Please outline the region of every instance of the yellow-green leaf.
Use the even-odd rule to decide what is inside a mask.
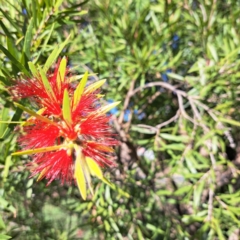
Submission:
[[[26,112],[30,114],[32,116],[33,116],[42,121],[53,125],[57,125],[57,123],[53,122],[47,118],[44,117],[25,107],[18,103],[14,102],[14,105]]]
[[[39,78],[39,74],[37,69],[33,63],[32,62],[28,62],[28,65],[31,72],[33,76],[37,78],[38,76]]]
[[[71,108],[70,104],[70,100],[69,95],[67,89],[64,90],[63,105],[63,117],[67,124],[68,125],[70,126],[72,123]]]
[[[0,119],[0,124],[12,124],[21,123],[25,123],[25,121],[1,121]]]
[[[44,72],[46,73],[52,64],[55,62],[59,55],[62,51],[65,46],[69,43],[69,40],[71,35],[69,35],[66,40],[54,49],[53,51],[49,56],[43,68]]]
[[[48,80],[46,75],[42,69],[39,70],[39,71],[41,78],[42,81],[45,89],[47,93],[52,99],[56,100],[56,97],[50,84]]]
[[[120,101],[116,102],[115,102],[108,105],[104,106],[97,110],[100,114],[105,114],[106,113],[115,107],[119,104],[120,104]]]
[[[27,121],[23,122],[22,126],[25,126],[33,124],[30,122],[28,122],[34,118],[33,116],[32,116],[28,118]],[[47,109],[45,107],[40,109],[36,112],[36,114],[40,115],[44,114],[42,113]]]
[[[97,163],[91,158],[90,157],[86,157],[86,161],[89,169],[92,176],[96,176],[98,178],[102,180],[103,178],[103,174],[101,169]]]
[[[85,72],[84,76],[83,77],[77,87],[75,91],[74,90],[73,106],[73,110],[75,110],[77,106],[81,99],[82,94],[84,90],[84,88],[86,84],[88,77],[88,72]]]
[[[90,93],[101,87],[106,81],[106,79],[102,80],[96,82],[92,84],[87,87],[86,86],[85,93]]]
[[[33,29],[34,25],[33,18],[31,18],[28,23],[27,31],[26,31],[24,39],[23,51],[25,55],[26,55],[29,60],[30,58],[30,50],[32,49],[31,46],[32,39],[33,33]]]
[[[69,81],[72,82],[80,80],[83,78],[84,74],[79,75],[69,76]],[[88,73],[88,77],[92,76],[96,76],[96,74],[92,73],[90,73],[92,74]],[[71,68],[72,71],[74,68]]]
[[[218,120],[222,122],[237,126],[240,126],[240,122],[237,121],[232,119],[224,118],[219,118]]]
[[[67,61],[66,57],[64,56],[61,61],[59,65],[57,76],[57,82],[58,90],[61,91],[61,82],[65,81],[64,80],[65,75],[66,71]]]
[[[76,180],[80,193],[83,199],[86,200],[86,183],[84,173],[82,167],[81,161],[83,161],[83,156],[81,152],[81,150],[79,150],[76,152],[77,156],[75,163],[74,176]]]
[[[11,155],[14,156],[26,155],[38,153],[53,151],[66,147],[65,145],[56,145],[58,146],[54,146],[42,148],[31,149],[17,152],[12,153]]]

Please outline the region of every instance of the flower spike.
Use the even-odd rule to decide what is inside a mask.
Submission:
[[[37,181],[47,179],[49,184],[55,179],[60,179],[62,183],[66,182],[68,183],[75,182],[79,189],[81,195],[84,200],[87,198],[87,187],[93,192],[91,181],[91,176],[96,177],[114,188],[114,187],[103,175],[101,167],[106,166],[114,166],[114,146],[118,145],[115,135],[112,131],[109,125],[110,116],[105,114],[120,102],[112,103],[106,106],[101,106],[100,100],[104,95],[100,94],[98,89],[105,83],[104,79],[87,86],[88,72],[84,74],[80,82],[76,84],[72,81],[73,77],[68,74],[67,60],[64,56],[57,64],[53,73],[45,73],[45,69],[38,69],[29,61],[29,67],[34,77],[30,79],[17,80],[15,85],[8,89],[16,101],[22,98],[29,98],[34,107],[38,106],[38,110],[34,111],[17,103],[14,104],[30,115],[22,125],[23,134],[19,136],[18,141],[23,150],[11,154],[17,156],[28,154],[32,155],[32,176],[38,175]]]

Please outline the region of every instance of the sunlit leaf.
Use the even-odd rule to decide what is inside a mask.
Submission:
[[[76,109],[76,108],[79,103],[81,99],[82,94],[84,90],[84,88],[86,84],[88,77],[88,72],[86,72],[81,80],[78,85],[75,91],[74,90],[73,106],[73,110]]]
[[[52,151],[58,150],[62,148],[64,148],[67,146],[63,145],[56,145],[58,146],[54,146],[48,147],[40,148],[25,150],[17,152],[10,154],[13,156],[27,155],[31,154],[40,153]]]
[[[18,103],[14,102],[14,105],[26,112],[30,114],[32,116],[33,116],[42,121],[53,125],[57,125],[57,123],[53,122],[47,118],[44,117],[25,107]]]
[[[74,177],[75,177],[80,193],[83,199],[86,200],[86,183],[81,161],[83,161],[83,156],[79,149],[79,151],[77,153],[77,157],[75,161]]]
[[[106,113],[121,103],[122,102],[118,101],[113,103],[112,103],[108,105],[104,106],[97,110],[98,113],[101,114],[105,114]]]
[[[42,69],[39,69],[39,74],[40,72],[41,79],[44,85],[44,87],[48,95],[54,100],[56,100],[56,97],[50,84],[48,80],[46,75]]]
[[[103,174],[101,169],[97,163],[92,158],[88,157],[86,157],[86,161],[89,168],[90,172],[92,176],[96,176],[97,178],[101,179],[103,178]]]
[[[61,60],[61,61],[59,65],[57,76],[57,84],[59,92],[61,91],[61,82],[65,81],[64,80],[65,75],[66,71],[67,61],[66,57],[63,57]]]
[[[64,90],[63,105],[63,117],[67,124],[70,126],[72,123],[71,108],[69,95],[67,89]]]
[[[54,62],[55,62],[59,55],[67,44],[69,43],[69,40],[71,36],[70,34],[65,41],[57,46],[49,56],[43,68],[43,71],[46,72],[47,72]]]
[[[33,76],[37,78],[38,76],[39,78],[39,74],[37,69],[33,63],[32,62],[28,62],[28,65],[31,72]]]
[[[105,79],[103,80],[101,80],[94,83],[86,87],[85,92],[85,93],[89,93],[93,92],[97,89],[101,87],[106,81]]]
[[[31,18],[28,24],[27,30],[24,38],[24,42],[23,51],[26,55],[29,61],[30,57],[30,54],[31,44],[33,32],[33,18]]]

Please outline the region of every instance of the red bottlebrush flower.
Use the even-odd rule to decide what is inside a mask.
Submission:
[[[107,165],[114,166],[113,157],[114,151],[112,147],[118,144],[109,125],[109,121],[110,117],[105,114],[120,102],[113,103],[109,105],[101,107],[100,102],[101,95],[97,89],[103,85],[105,81],[102,80],[85,87],[89,73],[85,73],[82,79],[74,90],[71,80],[67,75],[68,71],[66,65],[66,58],[63,58],[58,64],[53,74],[45,74],[43,70],[34,71],[34,77],[31,79],[17,81],[15,86],[11,87],[10,91],[14,98],[29,98],[34,105],[40,107],[37,112],[30,110],[19,104],[14,103],[32,116],[22,125],[24,133],[19,137],[18,142],[24,150],[11,154],[14,155],[33,154],[32,169],[32,176],[39,175],[38,180],[46,178],[49,184],[55,179],[60,179],[62,183],[76,181],[83,199],[86,199],[86,182],[92,192],[90,174],[106,182],[100,167]]]

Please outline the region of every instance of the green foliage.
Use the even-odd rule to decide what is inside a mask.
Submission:
[[[80,75],[88,70],[91,81],[106,78],[106,83],[103,87],[108,100],[121,101],[122,103],[113,119],[113,125],[118,133],[121,144],[117,151],[117,168],[109,170],[109,179],[118,186],[113,190],[107,185],[95,180],[95,195],[85,201],[81,200],[76,186],[61,186],[57,180],[47,187],[45,182],[36,182],[30,179],[26,164],[31,161],[29,157],[12,157],[11,153],[17,149],[16,134],[14,130],[17,124],[0,123],[0,239],[7,239],[94,239],[238,239],[240,225],[239,136],[240,116],[238,112],[239,98],[240,40],[239,1],[229,0],[224,1],[208,0],[164,1],[134,0],[49,1],[10,0],[1,2],[0,11],[0,121],[22,121],[22,110],[16,108],[6,89],[14,78],[31,76],[34,72],[35,66],[41,66],[43,74],[52,66],[58,55],[68,57],[73,70]],[[130,198],[123,196],[122,191],[131,194]],[[24,100],[20,103],[28,108],[28,102]]]

